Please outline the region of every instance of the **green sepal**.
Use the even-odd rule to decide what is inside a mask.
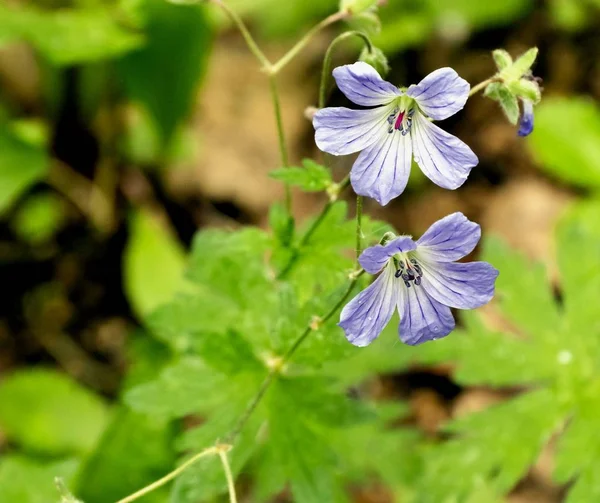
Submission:
[[[506,86],[507,86],[511,93],[517,96],[528,100],[536,104],[541,100],[541,91],[539,85],[534,81],[526,79],[521,79],[517,81],[507,82]]]
[[[512,58],[508,52],[503,49],[497,49],[492,52],[493,58],[499,71],[502,71],[511,66],[513,62]]]
[[[505,115],[511,124],[516,125],[519,119],[519,114],[520,116],[518,101],[515,95],[509,90],[507,86],[501,83],[495,82],[488,85],[485,90],[484,95],[499,103]]]
[[[537,57],[538,51],[537,47],[533,47],[520,56],[511,66],[506,68],[502,71],[500,76],[504,82],[513,82],[519,80],[531,70],[531,68]]]

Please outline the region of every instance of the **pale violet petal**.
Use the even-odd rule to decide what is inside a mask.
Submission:
[[[378,142],[371,145],[362,151],[353,166],[350,175],[352,187],[357,194],[373,198],[382,206],[388,204],[390,200],[400,195],[406,187],[410,174],[412,150],[409,135],[404,136],[396,130],[389,134],[386,129]]]
[[[468,82],[460,77],[453,69],[446,67],[434,71],[427,76],[417,84],[409,87],[406,94],[414,99],[417,103],[420,109],[428,116],[435,120],[441,120],[452,116],[464,107],[469,95],[470,86]]]
[[[376,280],[368,287],[351,300],[343,309],[340,315],[340,320],[338,324],[344,331],[349,342],[356,346],[365,346],[371,343],[383,330],[391,318],[396,307],[397,293],[399,283],[395,280],[393,267],[386,267]]]
[[[376,274],[384,267],[390,258],[396,253],[412,251],[416,249],[416,243],[408,236],[399,236],[384,245],[378,244],[368,248],[363,251],[359,258],[359,263],[365,271],[371,274]]]
[[[474,309],[486,304],[491,300],[494,294],[495,282],[499,272],[487,262],[453,263],[432,263],[424,261],[420,261],[423,272],[422,285],[430,296],[439,302],[449,307],[461,309]]]
[[[418,250],[426,259],[441,262],[452,262],[460,259],[469,254],[475,247],[479,241],[481,236],[481,230],[478,224],[469,220],[461,212],[456,212],[445,217],[432,224],[429,228],[417,241]]]
[[[519,124],[518,136],[528,136],[532,132],[534,128],[534,124],[533,103],[528,100],[522,100],[522,113]]]
[[[403,93],[394,85],[382,79],[375,69],[369,64],[362,62],[358,62],[353,64],[338,67],[333,70],[333,75],[339,88],[349,100],[359,105],[366,106],[376,106],[389,103],[398,97]]]
[[[398,310],[400,315],[399,336],[402,341],[410,346],[441,338],[449,334],[455,328],[455,322],[449,307],[445,306],[431,297],[421,286],[413,285],[409,288],[403,288],[398,301]]]
[[[417,111],[414,115],[411,132],[414,157],[416,162],[427,177],[440,187],[448,189],[456,189],[464,183],[473,167],[478,164],[478,158],[465,143],[456,137],[444,131],[432,123]]]
[[[386,134],[387,120],[390,111],[386,108],[378,108],[366,110],[356,110],[340,107],[332,107],[319,110],[313,118],[313,125],[315,129],[315,141],[319,149],[333,155],[346,155],[360,151],[371,145]]]

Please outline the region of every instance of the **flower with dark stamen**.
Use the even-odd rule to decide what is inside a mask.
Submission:
[[[401,194],[407,185],[413,156],[416,162],[427,177],[442,188],[455,189],[464,183],[470,171],[478,162],[477,157],[465,143],[434,125],[431,120],[443,120],[453,115],[463,108],[468,98],[470,85],[451,68],[441,68],[426,76],[421,82],[406,89],[401,89],[382,79],[372,66],[362,62],[335,68],[333,74],[339,88],[350,100],[359,105],[376,108],[357,110],[340,107],[325,108],[318,111],[313,118],[317,146],[323,151],[335,155],[345,155],[361,151],[353,166],[350,175],[352,186],[357,194],[374,198],[382,205]]]
[[[486,262],[461,263],[456,261],[470,253],[479,241],[481,233],[479,225],[470,221],[461,213],[454,213],[436,222],[415,242],[410,236],[399,236],[388,242],[367,248],[358,260],[365,271],[372,274],[381,273],[374,282],[350,301],[341,312],[339,325],[344,330],[347,340],[357,346],[366,346],[378,336],[387,324],[396,309],[400,315],[399,336],[404,343],[414,345],[446,336],[454,329],[455,323],[450,308],[473,309],[488,303],[493,295],[498,271]]]

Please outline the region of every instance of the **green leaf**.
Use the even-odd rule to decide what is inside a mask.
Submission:
[[[240,334],[232,329],[228,329],[222,334],[208,334],[203,337],[198,339],[195,345],[196,352],[203,358],[205,362],[217,370],[226,374],[235,374],[246,371],[253,371],[258,372],[264,369],[264,365],[257,357],[248,341]]]
[[[164,419],[178,418],[189,414],[213,409],[215,403],[220,403],[223,389],[227,382],[226,376],[215,371],[198,358],[189,357],[180,360],[163,370],[156,380],[134,387],[125,393],[124,398],[125,403],[135,411]]]
[[[562,219],[558,229],[558,261],[565,306],[570,323],[577,329],[586,332],[600,333],[600,323],[595,301],[600,291],[600,277],[598,273],[598,267],[600,260],[600,223],[598,217],[600,210],[600,201],[597,200],[575,204]]]
[[[160,131],[164,148],[168,145],[179,124],[189,117],[193,107],[197,90],[207,62],[212,38],[212,30],[205,17],[203,7],[199,5],[178,5],[160,0],[143,0],[144,30],[146,41],[144,47],[124,57],[119,66],[119,72],[128,94],[132,100],[142,103],[153,118]]]
[[[594,102],[583,97],[574,98],[546,98],[536,108],[536,123],[534,132],[529,136],[530,146],[541,168],[563,181],[579,186],[590,188],[600,188],[600,110]],[[569,130],[568,135],[556,125],[557,117],[569,117]]]
[[[160,478],[171,469],[175,458],[172,446],[172,428],[165,422],[156,418],[135,413],[124,408],[120,408],[107,428],[92,456],[85,461],[78,476],[79,495],[87,503],[99,503],[109,501],[116,501]],[[159,502],[166,500],[166,491],[153,493],[150,501]]]
[[[0,39],[5,41],[23,39],[31,44],[51,62],[56,65],[70,65],[115,57],[130,51],[143,43],[143,37],[120,26],[110,10],[101,8],[85,10],[63,9],[55,11],[44,11],[30,7],[10,8],[6,6],[0,6]]]
[[[304,159],[302,163],[304,167],[288,167],[280,168],[271,172],[270,176],[287,184],[297,186],[303,190],[309,192],[318,192],[324,190],[333,183],[330,171],[325,167],[309,159]]]
[[[531,338],[542,338],[555,333],[562,323],[556,303],[553,297],[546,271],[542,265],[529,263],[525,257],[513,251],[498,239],[488,239],[485,243],[483,259],[496,267],[501,272],[496,282],[496,297],[500,302],[503,313]]]
[[[48,454],[87,453],[94,447],[108,420],[108,410],[102,399],[65,375],[51,370],[38,369],[18,371],[8,376],[0,383],[0,427],[8,438],[28,449]]]
[[[276,381],[272,386],[269,398],[270,422],[270,430],[269,449],[273,450],[271,459],[279,465],[289,482],[294,501],[298,503],[307,503],[334,502],[340,500],[342,489],[335,473],[336,458],[324,434],[312,427],[298,411],[296,400],[298,396],[294,394],[287,381]],[[316,471],[313,467],[320,467]]]
[[[49,168],[49,159],[44,149],[25,142],[5,130],[0,132],[0,215],[12,206],[22,193],[26,191],[30,186],[45,177]]]
[[[78,467],[79,461],[73,458],[58,461],[46,462],[20,455],[13,454],[3,456],[0,460],[0,501],[8,503],[45,503],[58,501],[58,493],[53,480],[57,477],[65,478],[69,486]]]
[[[293,239],[294,235],[295,222],[293,216],[288,212],[283,204],[277,202],[272,204],[269,211],[269,225],[274,235],[278,241],[284,248],[289,246]]]
[[[560,426],[565,417],[565,412],[557,405],[555,397],[548,390],[540,390],[521,395],[516,399],[493,407],[451,423],[449,430],[462,436],[457,439],[451,440],[428,452],[425,462],[425,472],[417,487],[416,503],[437,503],[441,501],[464,501],[471,492],[487,479],[498,493],[506,493],[515,485],[534,461],[545,444]]]
[[[153,215],[144,210],[137,210],[130,216],[130,236],[124,254],[124,286],[128,299],[137,315],[142,319],[159,306],[172,299],[176,292],[184,290],[184,283],[185,253],[181,245],[161,224]]]

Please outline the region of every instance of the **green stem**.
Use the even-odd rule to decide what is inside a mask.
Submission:
[[[237,503],[237,500],[235,488],[234,481],[232,473],[228,459],[227,454],[222,448],[219,452],[219,456],[221,460],[226,477],[230,499],[230,503]]]
[[[269,74],[269,80],[272,100],[274,109],[277,128],[281,160],[283,167],[289,166],[289,161],[286,143],[281,110],[281,106],[277,86],[275,74]],[[285,206],[288,214],[291,214],[291,189],[289,185],[285,183]]]
[[[277,74],[298,55],[308,44],[316,34],[326,27],[348,17],[349,13],[346,11],[340,11],[329,16],[320,22],[305,34],[289,51],[270,67],[270,73]]]
[[[160,479],[132,494],[118,501],[117,503],[129,503],[153,491],[166,484],[177,477],[180,474],[199,460],[209,455],[212,455],[220,452],[221,448],[214,446],[202,451],[194,456],[172,471]]]
[[[499,81],[498,77],[494,76],[483,81],[471,88],[469,93],[469,97],[471,97],[478,92],[486,87],[491,83]]]
[[[363,199],[361,195],[357,195],[356,206],[356,256],[357,264],[359,258],[362,251],[362,213]]]
[[[340,43],[349,38],[355,36],[361,38],[370,52],[373,50],[373,46],[368,36],[362,32],[356,31],[348,31],[336,37],[330,44],[325,54],[322,70],[319,94],[318,107],[319,109],[325,106],[326,97],[329,86],[329,77],[331,73],[332,59],[333,51]]]
[[[208,0],[222,9],[236,26],[242,35],[248,47],[264,68],[271,68],[271,63],[259,47],[242,20],[235,11],[230,8],[226,3],[221,0]]]

